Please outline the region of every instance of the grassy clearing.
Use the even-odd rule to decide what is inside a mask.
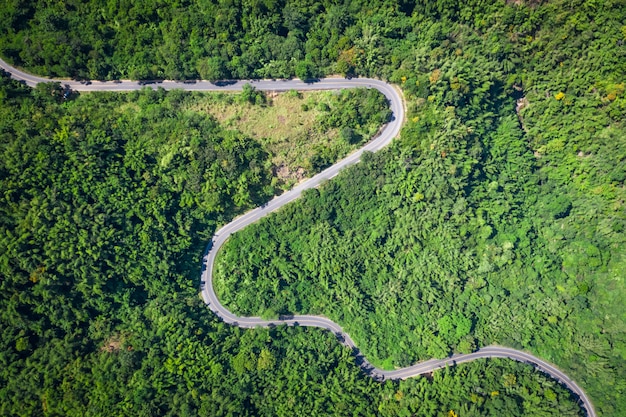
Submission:
[[[187,110],[211,114],[223,127],[237,130],[260,142],[264,149],[270,153],[277,185],[288,187],[318,171],[326,165],[334,162],[355,149],[378,129],[380,123],[369,123],[365,126],[350,126],[350,122],[343,123],[341,127],[331,126],[324,122],[330,112],[341,112],[355,104],[339,100],[340,92],[336,91],[297,92],[290,91],[282,93],[266,93],[266,105],[253,104],[242,99],[242,95],[237,93],[210,93],[198,95],[188,103]],[[356,141],[350,141],[341,133],[343,127],[349,127],[356,131],[360,139]]]

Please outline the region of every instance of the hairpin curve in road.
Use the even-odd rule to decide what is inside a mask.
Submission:
[[[391,120],[384,126],[378,135],[358,150],[316,175],[266,203],[236,218],[217,231],[210,242],[204,255],[200,290],[203,299],[210,309],[225,322],[245,328],[264,327],[280,325],[318,327],[333,332],[343,344],[352,349],[358,357],[358,362],[365,373],[378,380],[388,380],[405,379],[457,364],[483,358],[506,358],[530,364],[563,384],[579,398],[588,417],[597,417],[592,403],[584,391],[564,373],[553,365],[526,352],[501,346],[487,346],[469,354],[456,354],[444,359],[432,359],[404,368],[390,371],[375,367],[363,357],[350,337],[339,325],[325,317],[309,315],[296,315],[275,320],[265,320],[259,317],[240,317],[233,314],[221,304],[214,291],[212,273],[216,255],[229,236],[264,217],[299,197],[304,190],[316,187],[335,176],[345,167],[357,163],[364,151],[375,152],[387,146],[399,133],[405,117],[404,101],[399,91],[391,85],[381,80],[362,78],[324,78],[308,83],[296,79],[288,80],[243,80],[213,83],[208,81],[198,80],[192,83],[181,81],[142,81],[119,80],[112,82],[94,81],[87,83],[77,81],[45,78],[29,74],[17,69],[0,59],[0,68],[11,74],[11,77],[33,87],[42,82],[59,82],[67,88],[78,91],[129,91],[147,88],[181,89],[188,91],[240,91],[246,83],[261,91],[314,90],[330,90],[354,88],[375,88],[387,98],[392,114]]]

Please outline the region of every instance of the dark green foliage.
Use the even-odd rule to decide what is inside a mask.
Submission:
[[[495,342],[526,347],[560,366],[587,389],[602,415],[618,415],[626,408],[625,239],[625,231],[626,9],[621,1],[484,2],[480,1],[373,2],[239,1],[218,3],[74,2],[10,2],[0,9],[0,53],[10,61],[44,75],[65,75],[81,78],[228,78],[314,76],[331,73],[377,76],[400,84],[408,101],[408,119],[400,141],[383,155],[365,155],[363,163],[320,190],[312,190],[303,201],[232,239],[219,267],[227,274],[219,291],[237,310],[272,315],[278,312],[321,311],[343,323],[369,357],[389,367]],[[395,409],[396,385],[374,385],[346,363],[331,336],[319,342],[319,333],[285,330],[285,358],[304,348],[307,365],[334,376],[309,379],[305,366],[292,368],[270,349],[275,361],[263,351],[268,336],[261,331],[256,342],[242,339],[248,333],[214,324],[193,297],[200,249],[218,223],[272,195],[263,166],[264,151],[239,135],[191,115],[173,116],[175,95],[143,92],[125,104],[138,107],[136,120],[113,96],[81,97],[85,105],[64,104],[58,88],[49,84],[32,92],[3,79],[1,192],[2,362],[6,370],[0,388],[2,414],[85,414],[90,387],[96,386],[93,414],[318,414],[378,413],[431,415],[466,410],[458,415],[568,414],[567,405],[545,406],[523,396],[533,393],[551,405],[556,391],[526,380],[506,399],[492,378],[509,363],[494,369],[474,363],[466,386],[462,369],[453,370],[450,385],[417,380],[403,383],[406,408]],[[285,401],[262,402],[273,381],[245,377],[263,352],[262,368],[274,364],[291,388]],[[111,355],[98,350],[114,335],[134,348]],[[175,361],[187,340],[194,346],[188,357],[206,362],[199,369]],[[335,113],[339,121],[358,118],[363,99],[353,109]],[[334,160],[321,150],[311,164],[319,169]],[[146,320],[147,305],[161,307]],[[332,392],[319,401],[309,392]],[[165,313],[179,319],[168,327]]]
[[[315,78],[316,69],[313,63],[309,61],[300,61],[295,67],[295,75],[299,78],[304,81],[309,81]]]
[[[420,378],[409,382],[380,384],[365,375],[356,365],[350,351],[340,346],[333,334],[313,329],[291,328],[244,330],[221,323],[197,298],[200,255],[217,224],[271,196],[265,165],[267,155],[252,141],[235,132],[224,130],[208,117],[183,110],[194,94],[146,90],[127,94],[87,94],[65,102],[54,84],[42,85],[33,91],[1,76],[0,89],[5,104],[0,110],[0,379],[0,415],[91,416],[259,415],[274,416],[328,415],[406,415],[415,411],[446,413],[451,409],[468,410],[486,416],[506,407],[519,415],[559,406],[565,416],[580,416],[580,409],[564,388],[525,365],[484,361],[437,373],[433,382]]]
[[[417,360],[468,351],[493,342],[529,349],[558,364],[588,389],[601,412],[611,416],[624,408],[626,343],[623,275],[626,251],[623,177],[626,171],[623,81],[626,77],[626,36],[622,25],[626,10],[610,2],[597,9],[583,3],[575,6],[555,2],[533,8],[493,6],[500,14],[474,8],[450,14],[449,8],[423,10],[426,15],[441,18],[438,22],[413,14],[414,45],[400,44],[393,50],[402,59],[389,77],[402,85],[410,102],[408,120],[400,140],[386,153],[372,156],[296,204],[234,236],[224,249],[218,265],[220,297],[233,309],[245,315],[271,311],[287,314],[298,312],[324,314],[343,325],[370,359],[385,366],[405,366]]]
[[[387,122],[391,114],[387,102],[386,98],[374,89],[349,89],[338,92],[337,105],[319,122],[324,126],[331,128],[338,128],[342,126],[350,126],[359,127],[374,123],[375,125],[379,126]],[[320,110],[328,111],[329,109],[324,108]]]
[[[266,98],[265,94],[261,91],[259,91],[254,87],[249,84],[245,84],[242,89],[240,97],[244,102],[249,102],[250,104],[261,105],[266,104]]]

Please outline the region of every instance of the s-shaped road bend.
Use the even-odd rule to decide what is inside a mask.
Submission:
[[[378,380],[393,380],[409,378],[461,363],[483,358],[506,358],[529,364],[560,382],[578,397],[588,417],[597,417],[592,403],[584,391],[564,373],[553,365],[526,352],[501,346],[487,346],[469,354],[456,354],[444,359],[432,359],[404,368],[390,371],[374,367],[361,355],[352,339],[340,326],[327,318],[319,316],[299,315],[273,320],[265,320],[259,317],[240,317],[233,314],[221,304],[214,290],[212,273],[216,255],[229,236],[299,197],[304,190],[316,187],[338,174],[344,167],[357,163],[364,151],[376,152],[389,144],[399,133],[405,117],[404,102],[400,93],[388,83],[379,80],[360,78],[351,79],[327,78],[308,83],[297,80],[256,80],[229,82],[217,85],[207,81],[197,81],[190,83],[171,81],[151,82],[147,84],[126,80],[114,82],[94,81],[88,84],[69,80],[58,80],[31,75],[17,69],[0,59],[0,67],[9,73],[13,78],[33,87],[42,82],[58,82],[76,91],[130,91],[145,88],[183,89],[189,91],[240,91],[245,84],[250,84],[259,90],[268,91],[305,90],[333,90],[362,87],[378,89],[388,99],[393,116],[377,136],[357,151],[311,178],[299,184],[291,190],[276,197],[265,204],[238,217],[218,230],[213,237],[204,256],[201,283],[201,294],[208,307],[226,323],[246,328],[292,325],[318,327],[333,332],[343,344],[352,349],[365,373]]]

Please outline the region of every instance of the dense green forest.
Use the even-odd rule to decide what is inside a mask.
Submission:
[[[581,416],[581,409],[562,386],[526,365],[497,360],[472,363],[435,373],[432,379],[420,378],[400,383],[375,383],[361,371],[350,351],[339,344],[333,334],[316,329],[284,328],[244,330],[221,323],[198,299],[199,257],[217,224],[271,196],[270,171],[266,165],[268,154],[255,142],[233,130],[225,130],[209,116],[184,110],[203,97],[189,93],[145,90],[126,94],[92,93],[65,100],[58,84],[41,85],[32,90],[4,76],[0,77],[0,196],[0,415],[47,416],[259,415],[274,416],[315,415],[452,415],[548,415],[557,408],[564,416]]]
[[[412,112],[400,140],[385,154],[368,156],[364,162],[318,191],[309,192],[304,200],[235,236],[225,247],[218,265],[218,294],[237,313],[269,316],[294,312],[323,314],[343,325],[370,359],[385,366],[405,366],[417,360],[466,352],[491,342],[526,348],[559,365],[588,389],[601,412],[611,416],[623,409],[626,374],[626,318],[624,278],[626,263],[624,192],[626,161],[624,80],[626,64],[624,7],[549,4],[535,8],[506,6],[499,14],[485,15],[487,23],[451,22],[444,18],[434,22],[415,14],[413,52],[400,61],[390,78],[403,86]]]
[[[626,406],[625,210],[626,10],[623,1],[400,1],[233,1],[217,2],[8,2],[0,11],[0,53],[11,62],[43,75],[64,75],[79,78],[185,78],[314,77],[329,73],[377,76],[399,84],[407,97],[409,116],[400,140],[381,155],[365,155],[364,162],[306,198],[234,237],[222,253],[220,295],[236,311],[272,315],[284,312],[320,311],[344,325],[370,359],[390,367],[495,342],[528,349],[560,366],[588,391],[601,415],[618,415]],[[146,414],[229,414],[270,414],[327,413],[329,409],[365,414],[395,406],[423,415],[456,413],[465,406],[467,415],[552,413],[556,408],[531,407],[537,399],[565,398],[557,386],[546,395],[536,374],[504,362],[482,362],[402,383],[379,386],[363,377],[329,335],[313,330],[242,331],[218,324],[198,303],[194,293],[200,254],[216,225],[273,195],[266,151],[243,135],[221,129],[212,118],[185,114],[165,118],[177,94],[142,92],[124,99],[94,94],[64,104],[46,87],[30,92],[3,78],[0,177],[2,181],[2,377],[0,395],[3,414],[99,414],[111,407],[129,415]],[[504,391],[491,397],[478,384],[496,384],[508,373],[517,375],[521,392],[534,396],[531,401]],[[275,371],[265,380],[252,371],[264,341],[275,359]],[[280,400],[267,403],[260,400],[271,379],[289,380]],[[318,372],[314,378],[293,364],[301,351]],[[172,137],[186,138],[170,156],[165,152]],[[122,99],[141,109],[125,114]]]

